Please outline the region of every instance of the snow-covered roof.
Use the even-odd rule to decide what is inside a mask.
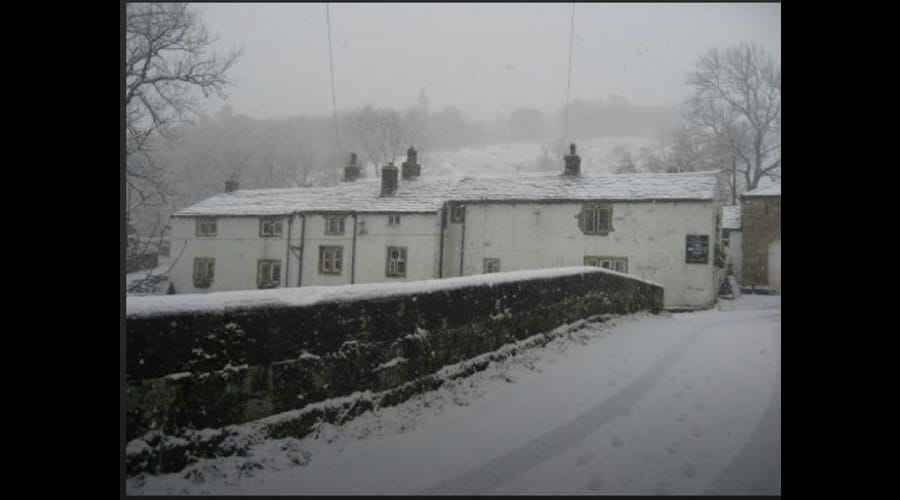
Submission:
[[[286,189],[262,189],[242,190],[219,194],[177,212],[174,216],[195,216],[214,215],[227,216],[287,214],[296,211],[414,212],[435,212],[439,210],[456,179],[438,178],[428,179],[420,178],[413,181],[399,181],[397,192],[392,196],[380,197],[381,179],[363,179],[352,182],[343,182],[335,186]]]
[[[781,196],[781,179],[765,176],[760,178],[756,188],[741,194],[745,197],[762,196]]]
[[[437,212],[445,201],[558,201],[595,200],[618,201],[683,200],[707,201],[716,198],[717,180],[715,173],[689,173],[685,174],[645,174],[566,177],[552,174],[522,175],[495,177],[421,178],[410,181],[400,180],[396,195],[380,197],[380,179],[368,179],[342,183],[336,186],[307,188],[242,190],[216,195],[175,213],[174,216],[244,216],[288,214],[292,212],[341,211],[364,212]]]
[[[604,175],[569,177],[554,175],[503,177],[490,178],[484,177],[468,177],[459,181],[451,195],[451,199],[460,201],[485,200],[497,201],[518,200],[538,200],[543,201],[566,200],[596,200],[619,201],[654,200],[713,200],[716,196],[718,177],[713,173],[690,173],[686,174],[652,174]]]
[[[741,230],[741,207],[738,205],[722,206],[722,229],[735,230]]]

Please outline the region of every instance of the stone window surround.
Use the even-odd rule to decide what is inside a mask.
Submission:
[[[628,258],[619,256],[584,256],[584,265],[604,268],[623,273],[628,273]],[[609,267],[603,266],[604,262],[609,264]],[[622,267],[619,269],[616,267]]]
[[[388,246],[386,254],[386,277],[406,277],[408,260],[407,257],[407,247],[402,247]],[[392,254],[396,251],[399,252],[396,259],[392,258]]]
[[[257,287],[261,289],[274,288],[280,287],[281,277],[281,260],[275,259],[258,259]],[[277,278],[274,277],[277,269]]]
[[[260,228],[259,233],[260,237],[281,237],[283,234],[283,219],[269,217],[260,219]]]
[[[217,233],[217,220],[214,218],[204,217],[195,219],[195,235],[198,237],[214,237]]]
[[[464,223],[465,219],[465,205],[459,204],[451,205],[451,223]]]
[[[214,280],[215,258],[199,257],[194,257],[193,278],[194,287],[199,288],[208,288]]]
[[[600,203],[587,203],[582,206],[582,210],[576,217],[579,221],[579,228],[585,235],[607,235],[613,231],[612,223],[613,219],[613,209],[612,205]],[[603,217],[598,212],[606,212],[606,222],[605,227],[597,227]],[[591,228],[588,230],[588,220],[591,220]]]
[[[343,267],[342,264],[343,250],[343,246],[331,246],[323,245],[319,247],[319,274],[328,275],[341,275]]]
[[[483,274],[491,273],[500,272],[500,268],[501,258],[483,258]]]
[[[345,235],[345,220],[346,216],[342,215],[329,215],[325,217],[325,235]]]

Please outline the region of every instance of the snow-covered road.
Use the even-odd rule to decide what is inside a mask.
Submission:
[[[364,415],[341,427],[324,426],[317,436],[292,443],[310,454],[306,466],[290,466],[276,456],[280,446],[259,447],[258,470],[234,459],[201,463],[194,468],[204,472],[202,483],[186,479],[184,473],[128,481],[130,494],[202,493],[313,494],[781,494],[780,432],[780,297],[748,296],[724,304],[734,309],[659,316],[640,315],[593,326],[499,364],[473,376],[395,407]]]

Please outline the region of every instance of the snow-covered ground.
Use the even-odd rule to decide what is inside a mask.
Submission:
[[[492,366],[483,371],[395,407],[365,414],[342,426],[324,425],[307,439],[271,440],[255,447],[249,457],[201,461],[182,473],[128,479],[128,494],[549,494],[781,494],[780,438],[781,297],[746,295],[711,311],[669,315],[634,315],[591,326]]]
[[[454,151],[420,151],[420,158],[424,176],[474,176],[508,174],[512,173],[534,171],[539,158],[543,155],[541,143],[510,143],[493,145],[477,148],[464,148]],[[609,137],[576,142],[577,152],[582,158],[582,172],[588,174],[604,174],[613,172],[616,159],[614,152],[619,146],[630,153],[635,161],[641,147],[652,147],[657,143],[653,139],[642,137]],[[552,160],[556,170],[562,173],[563,165],[561,160]]]

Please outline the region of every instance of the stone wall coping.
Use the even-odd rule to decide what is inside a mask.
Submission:
[[[142,296],[126,298],[126,317],[130,318],[185,313],[193,313],[277,306],[304,306],[327,302],[354,301],[385,297],[407,296],[468,287],[492,286],[521,281],[598,273],[618,275],[651,285],[662,287],[662,285],[636,276],[596,267],[584,266],[514,271],[470,276],[395,283],[382,283],[330,286],[323,286],[220,292],[166,296]]]

